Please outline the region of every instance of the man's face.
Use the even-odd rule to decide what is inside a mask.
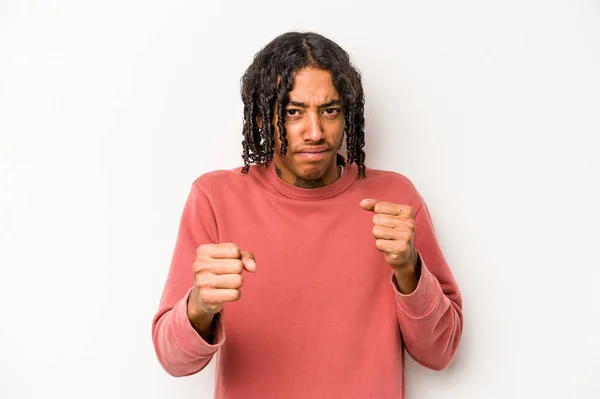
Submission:
[[[274,160],[281,178],[288,183],[300,186],[313,187],[333,183],[338,177],[336,162],[336,155],[342,143],[345,125],[339,94],[332,81],[330,72],[311,68],[304,68],[296,74],[293,88],[289,93],[289,102],[284,113],[286,117],[285,124],[288,144],[286,156],[281,156],[280,152],[281,144],[277,127],[277,116],[275,116],[275,145]]]

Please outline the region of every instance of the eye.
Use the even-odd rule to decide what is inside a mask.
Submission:
[[[337,115],[340,111],[340,109],[338,108],[326,108],[324,111],[325,114],[328,115]]]
[[[286,115],[292,117],[297,116],[299,114],[299,110],[297,109],[287,109],[286,111]]]

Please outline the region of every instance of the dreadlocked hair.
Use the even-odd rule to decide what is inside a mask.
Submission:
[[[252,63],[245,72],[241,81],[241,95],[244,106],[243,140],[242,141],[244,166],[241,173],[247,173],[252,164],[267,164],[273,159],[274,147],[273,111],[277,112],[277,126],[281,143],[281,156],[287,153],[288,142],[286,138],[285,117],[285,110],[289,100],[289,93],[293,88],[295,74],[300,70],[308,67],[329,71],[332,76],[332,81],[339,94],[344,117],[347,154],[347,163],[356,163],[358,170],[358,178],[365,178],[364,125],[364,94],[360,74],[351,63],[348,53],[335,43],[321,35],[314,33],[287,32],[277,37],[256,54]]]

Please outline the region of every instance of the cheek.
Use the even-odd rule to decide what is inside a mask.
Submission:
[[[286,139],[289,147],[293,147],[298,142],[302,141],[302,127],[300,123],[292,124],[287,123],[286,128]],[[281,145],[281,141],[279,138],[279,131],[277,128],[276,133],[275,141],[276,139],[276,145]]]
[[[338,125],[337,125],[335,129],[335,133],[336,141],[338,144],[341,143],[344,137],[345,129],[345,123],[342,118],[342,122]]]
[[[345,128],[343,125],[339,132],[339,141],[342,141],[345,135]]]

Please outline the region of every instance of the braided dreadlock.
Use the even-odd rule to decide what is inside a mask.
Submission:
[[[364,145],[364,96],[360,74],[351,64],[348,53],[332,41],[316,33],[287,32],[277,37],[256,54],[253,61],[242,78],[241,96],[244,104],[243,147],[242,157],[244,161],[243,173],[247,173],[251,164],[266,164],[273,159],[274,147],[273,109],[277,101],[278,128],[281,142],[281,156],[287,153],[287,144],[284,114],[294,82],[295,73],[304,68],[311,67],[331,72],[333,84],[339,93],[345,121],[345,131],[348,163],[355,163],[358,168],[358,178],[366,178],[364,162],[365,158]],[[257,120],[263,121],[261,127]]]

